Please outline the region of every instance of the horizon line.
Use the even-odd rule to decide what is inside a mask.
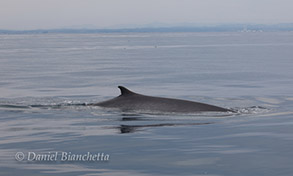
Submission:
[[[211,24],[185,25],[163,26],[144,26],[136,27],[106,28],[99,28],[77,27],[79,28],[69,27],[52,28],[42,29],[0,29],[0,33],[26,33],[41,32],[39,33],[50,32],[79,32],[166,32],[170,31],[179,32],[186,32],[191,31],[198,32],[216,32],[225,31],[230,32],[228,31],[255,30],[262,30],[266,31],[279,30],[284,30],[293,31],[293,23],[275,23],[271,24],[253,23],[224,23],[222,24]]]

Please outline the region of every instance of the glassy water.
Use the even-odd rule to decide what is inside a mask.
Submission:
[[[209,176],[236,175],[292,175],[293,151],[293,68],[293,33],[277,32],[273,33],[133,33],[91,34],[46,34],[0,35],[0,175],[81,175],[85,176],[104,175],[205,175]],[[119,95],[118,85],[123,85],[136,92],[148,95],[183,99],[207,103],[236,110],[233,114],[208,113],[194,114],[147,114],[135,112],[124,112],[96,107],[85,106],[85,104],[106,100]],[[78,155],[85,157],[78,159]]]

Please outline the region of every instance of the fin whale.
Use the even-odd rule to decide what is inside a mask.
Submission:
[[[186,100],[174,99],[170,98],[156,97],[144,95],[133,92],[122,86],[118,86],[122,94],[115,98],[105,101],[97,103],[89,104],[93,106],[98,106],[108,108],[117,108],[123,111],[131,111],[150,112],[173,113],[189,113],[210,112],[208,111],[215,112],[234,112],[228,109],[212,105],[196,102]]]

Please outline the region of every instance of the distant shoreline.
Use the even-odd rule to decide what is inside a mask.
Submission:
[[[270,25],[262,24],[226,24],[220,25],[194,26],[186,27],[182,26],[172,27],[147,27],[135,28],[105,29],[70,29],[63,28],[65,29],[46,29],[26,30],[0,30],[0,34],[35,34],[58,33],[81,33],[79,34],[86,33],[84,34],[91,33],[135,33],[158,32],[266,32],[289,31],[293,31],[293,23],[285,23],[283,24],[274,24]]]

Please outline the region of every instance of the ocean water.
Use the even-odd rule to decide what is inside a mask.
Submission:
[[[293,32],[238,33],[120,33],[98,34],[40,34],[0,35],[0,175],[80,175],[85,176],[132,175],[141,176],[160,175],[231,176],[240,175],[292,176],[293,169]],[[136,92],[148,95],[183,99],[202,102],[233,109],[238,113],[160,114],[133,112],[124,112],[83,105],[109,99],[120,95],[117,85],[122,85]]]

